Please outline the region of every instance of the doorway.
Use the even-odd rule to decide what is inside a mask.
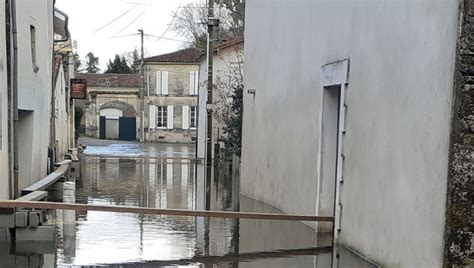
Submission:
[[[335,198],[338,150],[338,133],[340,102],[340,86],[323,87],[322,102],[321,133],[320,166],[320,179],[319,196],[320,200],[319,205],[319,215],[334,215],[335,209]],[[332,232],[333,227],[333,223],[320,223],[318,227],[320,232]]]

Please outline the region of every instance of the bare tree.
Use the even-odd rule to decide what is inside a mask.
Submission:
[[[191,46],[196,47],[205,48],[207,44],[207,12],[206,1],[200,0],[196,2],[188,4],[180,8],[180,9],[176,14],[172,24],[171,29],[185,38],[191,41]],[[242,34],[244,30],[244,15],[245,5],[243,0],[219,0],[215,5],[215,12],[220,20],[220,40],[224,40]]]
[[[242,100],[243,88],[243,70],[244,72],[243,52],[241,48],[237,48],[233,51],[236,61],[230,62],[226,62],[227,68],[223,71],[219,72],[216,77],[216,81],[214,85],[214,111],[213,115],[215,119],[223,125],[223,135],[219,139],[223,141],[225,145],[225,147],[240,156],[243,106]]]
[[[206,48],[207,36],[206,38],[207,28],[206,24],[207,20],[207,11],[204,0],[199,2],[191,3],[186,5],[180,8],[175,17],[171,26],[172,30],[181,35],[186,39],[192,42],[191,46],[195,47]]]
[[[139,72],[141,59],[139,55],[139,53],[136,47],[133,50],[125,52],[122,55],[125,59],[127,63],[130,67],[132,69],[132,73],[138,74]]]

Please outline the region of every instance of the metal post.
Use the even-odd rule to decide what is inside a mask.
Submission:
[[[11,197],[18,198],[19,194],[19,168],[18,145],[19,134],[18,130],[19,126],[18,97],[18,46],[17,41],[16,0],[10,0],[10,23],[11,45],[11,92],[13,116],[13,149],[13,189]]]
[[[145,98],[145,88],[146,80],[145,82],[144,61],[144,33],[143,29],[137,29],[140,33],[141,37],[141,56],[140,69],[140,73],[142,80],[142,86],[140,92],[140,142],[143,142],[145,139],[144,127],[145,123],[144,124]]]
[[[208,49],[207,53],[208,59],[208,63],[207,104],[207,135],[206,158],[206,209],[209,210],[210,208],[210,192],[212,173],[212,155],[213,147],[212,134],[213,130],[212,123],[213,113],[212,109],[213,99],[213,44],[217,38],[217,34],[219,29],[219,23],[218,19],[214,17],[214,0],[208,0]]]

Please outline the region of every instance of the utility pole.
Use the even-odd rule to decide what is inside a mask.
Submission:
[[[207,96],[207,126],[206,167],[206,210],[210,210],[210,190],[212,174],[212,159],[213,143],[212,139],[213,129],[212,125],[213,117],[213,49],[213,43],[218,39],[219,23],[219,19],[214,17],[214,0],[208,0],[208,49],[207,53],[208,59],[208,67]]]
[[[144,66],[144,33],[143,29],[138,29],[139,32],[141,37],[141,56],[140,69],[140,73],[142,80],[142,86],[140,92],[140,142],[144,142],[145,138],[144,128],[145,122],[144,123],[145,115],[144,117],[145,109],[145,96],[146,80]]]

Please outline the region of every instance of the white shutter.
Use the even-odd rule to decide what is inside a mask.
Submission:
[[[182,129],[189,129],[190,124],[189,123],[189,118],[190,112],[189,106],[183,106],[182,109]]]
[[[161,87],[162,83],[162,72],[160,71],[156,71],[155,74],[156,78],[155,93],[157,95],[161,94],[162,90],[161,91],[162,85]]]
[[[162,84],[161,90],[161,94],[166,95],[168,94],[168,71],[162,71],[162,77],[161,82],[162,82],[161,86]]]
[[[173,113],[174,107],[170,105],[171,106],[167,106],[167,128],[169,129],[173,129],[174,127],[174,121],[173,123],[174,117],[174,111]]]
[[[146,96],[150,96],[150,75],[148,71],[146,71]]]
[[[150,105],[149,108],[149,128],[152,129],[156,128],[156,124],[157,108],[155,105]]]
[[[198,94],[199,80],[199,72],[197,71],[195,71],[194,74],[195,79],[193,80],[195,80],[194,91],[193,90],[194,95],[197,95]]]
[[[194,91],[196,80],[195,82],[195,78],[194,71],[190,71],[189,74],[189,95],[194,95]]]

